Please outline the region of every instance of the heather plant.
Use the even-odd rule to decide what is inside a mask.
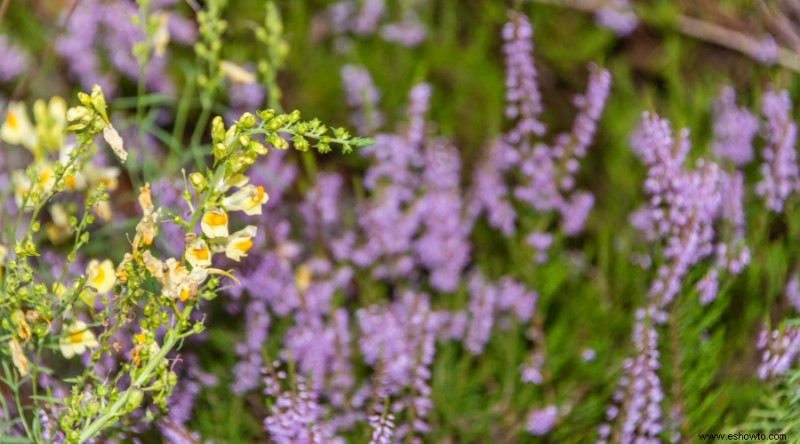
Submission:
[[[800,354],[797,228],[796,80],[797,8],[790,1],[756,6],[724,1],[700,8],[691,2],[581,1],[477,2],[467,8],[455,0],[351,0],[324,2],[101,0],[22,4],[0,1],[0,281],[0,442],[273,442],[277,443],[558,442],[690,442],[703,433],[785,433],[784,441],[796,440],[795,382]],[[304,119],[295,108],[312,110],[320,119]]]

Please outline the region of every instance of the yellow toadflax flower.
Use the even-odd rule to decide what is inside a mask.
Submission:
[[[97,347],[99,344],[94,334],[89,330],[83,321],[77,321],[65,329],[67,334],[60,339],[60,349],[63,355],[69,359],[76,355],[82,354],[89,348]]]
[[[17,145],[21,145],[33,151],[37,145],[37,141],[33,126],[28,116],[25,104],[20,102],[11,102],[8,106],[8,111],[3,124],[0,128],[0,139],[10,144]]]
[[[147,246],[151,245],[158,232],[157,224],[161,214],[161,208],[154,211],[149,183],[140,188],[140,193],[138,199],[139,204],[143,212],[143,216],[141,220],[137,225],[136,230],[136,234],[133,243],[134,253],[138,250],[140,242]]]
[[[211,264],[211,253],[206,242],[201,239],[195,239],[188,243],[185,252],[185,256],[188,263],[194,267],[209,267]]]
[[[247,252],[253,245],[252,239],[257,235],[257,227],[250,225],[241,230],[234,233],[229,237],[225,249],[225,253],[227,257],[236,261],[240,261],[241,257],[247,256]]]
[[[94,288],[100,293],[105,293],[112,290],[116,282],[115,270],[113,264],[110,260],[106,259],[102,263],[96,260],[90,261],[87,267],[87,285],[88,285]]]
[[[221,60],[219,64],[220,71],[226,75],[233,83],[255,83],[257,79],[254,74],[242,67],[229,61]]]
[[[16,338],[12,338],[9,343],[13,363],[17,369],[23,377],[27,376],[28,372],[28,361],[20,345],[17,341]]]
[[[262,186],[246,185],[231,195],[224,198],[222,202],[224,208],[230,211],[244,211],[248,216],[259,215],[262,213],[262,206],[269,200],[269,196],[264,190]]]
[[[209,238],[216,238],[227,237],[229,233],[228,228],[228,217],[224,210],[216,208],[218,209],[211,209],[204,214],[201,220],[201,227],[204,234]]]
[[[310,287],[312,280],[312,271],[309,265],[305,264],[301,264],[297,269],[295,275],[295,283],[297,288],[300,292],[304,292]]]
[[[170,36],[168,23],[169,21],[169,15],[163,11],[159,17],[159,24],[157,29],[152,38],[155,56],[163,57],[170,41]]]

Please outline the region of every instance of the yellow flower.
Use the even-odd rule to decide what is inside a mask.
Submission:
[[[68,220],[68,215],[62,204],[57,203],[50,206],[50,212],[52,221],[47,224],[46,233],[51,242],[58,244],[65,240],[73,231],[72,227],[70,227]]]
[[[42,154],[46,151],[54,152],[63,147],[64,139],[64,131],[66,124],[66,118],[67,106],[66,101],[62,98],[57,96],[50,99],[49,103],[46,104],[44,100],[37,100],[34,104],[33,109],[33,113],[36,123],[35,131],[38,144],[35,154]]]
[[[213,209],[206,212],[201,219],[201,227],[203,232],[207,237],[212,238],[227,237],[229,233],[228,228],[228,217],[224,210],[220,209]]]
[[[159,57],[163,57],[166,51],[166,49],[170,41],[170,36],[168,24],[169,16],[166,12],[162,12],[159,17],[159,25],[152,37],[155,55]]]
[[[257,227],[251,225],[232,234],[228,239],[225,249],[225,253],[227,257],[236,261],[240,261],[241,257],[247,256],[247,252],[253,245],[252,239],[257,235]]]
[[[226,75],[233,83],[256,83],[256,78],[254,74],[244,68],[229,61],[223,60],[219,62],[220,71]]]
[[[201,239],[195,239],[187,245],[185,252],[186,261],[194,267],[209,267],[211,264],[211,253],[207,244]]]
[[[230,188],[235,187],[242,187],[246,185],[249,181],[249,177],[248,177],[240,173],[235,175],[228,177],[221,181],[217,183],[214,190],[218,192],[223,193],[227,192]]]
[[[99,344],[94,334],[89,330],[83,321],[77,321],[66,328],[66,335],[61,337],[60,342],[60,349],[63,355],[67,358],[71,358],[77,354],[83,354],[89,348],[97,347]]]
[[[140,242],[147,246],[151,245],[158,232],[157,225],[161,212],[161,208],[154,211],[149,183],[140,188],[140,193],[138,199],[139,204],[144,214],[141,220],[137,225],[136,229],[137,233],[134,239],[133,243],[134,253],[138,249]]]
[[[92,209],[96,215],[102,219],[106,223],[111,221],[113,214],[111,206],[108,201],[100,201],[95,204]]]
[[[90,261],[87,267],[87,285],[88,285],[94,288],[100,293],[106,293],[111,290],[112,290],[116,282],[115,270],[113,264],[110,260],[106,259],[102,263],[96,260]]]
[[[241,188],[230,196],[223,198],[223,207],[230,211],[244,211],[248,216],[259,215],[262,213],[262,206],[269,200],[269,196],[264,190],[262,186],[247,185]]]
[[[14,337],[9,343],[10,351],[11,349],[12,360],[15,366],[23,377],[27,376],[28,372],[28,361],[20,345]]]
[[[295,276],[295,282],[296,286],[299,291],[304,292],[310,287],[312,280],[312,271],[310,267],[306,264],[301,264],[297,269]]]
[[[120,174],[120,169],[116,167],[110,167],[100,168],[92,165],[88,165],[84,168],[84,172],[86,179],[93,188],[101,184],[105,185],[106,191],[113,191],[117,189],[118,185],[118,178]]]
[[[8,106],[8,110],[3,124],[0,128],[0,139],[10,144],[24,146],[33,152],[38,142],[37,141],[34,129],[28,116],[25,104],[20,102],[11,102]]]

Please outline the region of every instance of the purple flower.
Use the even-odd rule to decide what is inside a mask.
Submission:
[[[472,221],[485,212],[491,226],[500,230],[504,235],[509,236],[513,234],[515,230],[516,213],[508,195],[508,188],[505,182],[504,175],[515,164],[519,158],[517,151],[503,140],[499,138],[489,148],[485,159],[476,168],[473,180],[473,187],[468,208],[468,216]]]
[[[735,90],[729,86],[725,86],[714,104],[714,122],[713,126],[714,138],[712,145],[712,151],[715,156],[730,160],[735,166],[741,166],[749,162],[753,157],[752,139],[758,130],[758,119],[745,108],[737,107]]]
[[[469,280],[469,286],[470,300],[469,305],[470,321],[467,330],[465,340],[465,345],[470,352],[474,355],[480,355],[489,339],[494,321],[497,292],[495,288],[487,283],[482,275],[478,273],[473,273]]]
[[[552,244],[553,242],[553,235],[549,233],[537,231],[529,234],[526,238],[527,244],[533,248],[535,252],[535,261],[540,264],[546,262],[548,257],[547,252]]]
[[[638,26],[638,18],[632,10],[630,0],[612,0],[603,2],[603,6],[595,12],[595,21],[601,26],[610,29],[615,32],[618,36],[623,37],[628,35]]]
[[[762,350],[762,361],[757,370],[758,377],[763,380],[783,376],[798,359],[800,352],[800,328],[795,325],[787,325],[783,329],[770,332],[764,328],[760,333],[757,344],[757,349]]]
[[[379,104],[381,96],[380,92],[374,84],[368,70],[364,67],[351,65],[344,65],[341,71],[341,75],[346,94],[345,98],[348,105],[352,109],[351,120],[359,133],[366,134],[372,134],[382,125],[383,117],[379,110]]]
[[[551,405],[544,408],[532,411],[528,417],[526,429],[530,434],[537,436],[547,435],[554,426],[558,418],[558,410],[556,406]]]
[[[438,138],[427,146],[424,154],[425,166],[423,181],[427,191],[416,201],[414,211],[421,222],[422,233],[414,243],[419,262],[431,272],[430,279],[432,286],[438,290],[450,292],[454,291],[458,286],[462,270],[469,260],[470,244],[468,238],[472,225],[462,217],[464,210],[459,185],[460,159],[457,149]]]
[[[271,441],[277,444],[313,444],[325,442],[330,435],[320,423],[324,411],[317,401],[317,395],[312,391],[308,389],[302,377],[297,377],[296,390],[290,390],[280,393],[273,404],[271,414],[264,421],[264,429],[269,433]]]
[[[394,416],[389,413],[379,414],[373,415],[368,418],[369,424],[373,431],[369,444],[391,444],[394,433]]]
[[[396,43],[409,48],[415,47],[422,43],[425,39],[427,34],[427,30],[425,26],[419,19],[415,13],[406,13],[401,20],[401,21],[384,25],[381,29],[380,35],[385,41]]]
[[[538,120],[542,110],[541,96],[539,92],[536,78],[537,72],[532,58],[533,46],[532,40],[533,30],[528,19],[525,15],[511,10],[509,14],[510,21],[503,26],[502,35],[505,42],[503,48],[506,64],[506,116],[510,119],[517,119],[514,129],[510,132],[512,141],[516,142],[520,138],[533,134],[541,136],[545,131],[545,125]]]
[[[659,367],[659,354],[657,346],[657,334],[653,326],[654,309],[649,309],[647,315],[643,309],[637,312],[633,335],[633,339],[636,350],[635,356],[626,360],[623,364],[623,373],[613,397],[615,404],[608,407],[606,411],[606,417],[610,424],[618,420],[618,442],[622,444],[645,443],[659,443],[658,437],[663,428],[663,418],[660,404],[664,397],[657,371]],[[605,442],[611,430],[608,424],[602,424],[600,432],[601,442]]]
[[[24,71],[29,64],[28,56],[9,42],[5,35],[0,35],[0,59],[2,62],[0,65],[0,83],[6,83],[12,81]]]
[[[721,174],[716,164],[699,161],[696,169],[688,170],[683,166],[689,149],[688,131],[682,131],[677,142],[673,140],[669,122],[644,112],[643,123],[632,139],[633,150],[648,168],[647,178],[644,185],[649,201],[635,216],[636,226],[644,232],[652,242],[659,239],[664,243],[663,255],[666,262],[658,267],[657,276],[651,285],[650,296],[656,299],[657,308],[666,307],[680,290],[683,279],[692,265],[714,252],[714,233],[713,224],[719,213],[721,203],[720,190]]]
[[[800,171],[797,164],[797,155],[795,147],[797,132],[797,127],[791,118],[791,103],[788,92],[784,90],[780,93],[766,92],[762,100],[762,111],[766,119],[766,133],[767,145],[762,151],[763,162],[760,167],[763,178],[756,186],[757,195],[764,197],[769,210],[778,213],[782,212],[784,203],[788,197],[800,187]]]
[[[715,299],[718,291],[719,282],[718,281],[718,273],[716,269],[711,269],[701,280],[697,282],[695,289],[699,294],[699,300],[701,305],[707,305]]]
[[[787,300],[792,306],[796,311],[800,312],[800,280],[795,272],[793,273],[786,284],[784,291],[784,295]]]

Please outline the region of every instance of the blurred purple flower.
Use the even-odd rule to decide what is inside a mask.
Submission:
[[[714,104],[714,122],[713,126],[714,138],[712,145],[712,151],[715,156],[730,160],[735,166],[742,166],[752,160],[753,156],[752,140],[758,130],[758,119],[754,116],[744,107],[740,108],[736,106],[736,92],[731,86],[725,86]]]
[[[779,93],[770,91],[765,94],[762,100],[762,111],[766,119],[766,133],[767,145],[762,151],[763,162],[760,167],[760,171],[763,177],[756,187],[757,194],[765,198],[767,208],[771,211],[778,213],[782,212],[784,203],[792,193],[797,191],[800,186],[800,169],[798,169],[796,147],[797,127],[791,118],[791,101],[786,90]]]
[[[558,418],[558,410],[556,406],[552,405],[536,410],[530,413],[527,420],[526,430],[531,434],[537,436],[547,435],[554,426]]]
[[[12,81],[18,76],[27,68],[29,61],[29,56],[11,44],[6,36],[0,34],[0,60],[3,60],[0,64],[0,83],[6,83]]]

